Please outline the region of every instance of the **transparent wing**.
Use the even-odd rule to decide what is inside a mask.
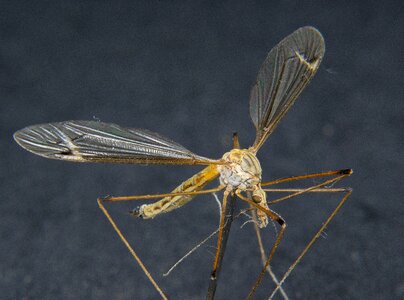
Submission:
[[[255,153],[262,145],[281,119],[293,104],[304,88],[309,82],[316,72],[324,55],[325,49],[325,45],[321,33],[312,27],[302,27],[285,38],[269,52],[259,72],[256,82],[251,91],[250,98],[250,115],[256,128],[256,138],[252,148]]]
[[[142,129],[130,129],[121,127],[115,124],[111,124],[94,121],[65,121],[65,122],[36,125],[28,127],[16,132],[14,135],[15,141],[25,149],[33,153],[47,158],[83,162],[154,164],[214,164],[220,162],[196,155],[182,146],[170,140],[155,133]]]

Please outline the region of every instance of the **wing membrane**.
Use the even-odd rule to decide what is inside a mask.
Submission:
[[[220,162],[196,155],[179,144],[157,134],[143,129],[130,129],[121,127],[115,124],[104,123],[95,121],[66,121],[64,122],[43,124],[31,126],[23,129],[14,134],[15,140],[25,149],[35,154],[48,158],[74,161],[79,162],[125,163],[144,164],[214,164]]]
[[[293,104],[304,88],[309,82],[316,72],[324,55],[325,49],[324,41],[321,33],[312,27],[302,27],[291,34],[284,39],[270,51],[263,64],[259,72],[256,82],[251,91],[250,98],[250,115],[256,128],[256,138],[252,148],[256,153],[275,128],[281,119]]]

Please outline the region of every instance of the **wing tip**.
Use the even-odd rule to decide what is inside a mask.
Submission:
[[[295,31],[298,32],[305,32],[306,35],[310,34],[314,39],[317,39],[317,45],[319,45],[318,50],[317,50],[321,56],[323,56],[325,51],[325,42],[324,38],[322,34],[316,27],[312,26],[308,25],[310,26],[305,26],[300,28]]]
[[[323,59],[325,52],[325,43],[324,38],[321,33],[318,29],[312,26],[303,26],[294,31],[294,32],[285,38],[280,44],[286,44],[291,43],[293,44],[294,54],[303,63],[314,73],[316,72]]]
[[[17,131],[12,135],[17,144],[27,151],[32,153],[46,158],[55,159],[66,159],[67,154],[70,153],[70,149],[63,145],[51,140],[45,136],[44,128],[40,125],[35,126],[30,126]]]
[[[315,27],[311,25],[305,25],[307,26],[303,26],[297,29],[297,31],[302,30],[306,31],[310,31],[314,32],[319,35],[322,36],[319,30]]]
[[[316,27],[309,25],[305,26],[304,26],[297,29],[296,32],[305,32],[313,34],[317,36],[322,39],[324,39],[322,34]]]

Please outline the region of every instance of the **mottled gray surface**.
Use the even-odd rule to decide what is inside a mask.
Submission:
[[[323,33],[327,48],[325,58],[317,75],[260,152],[265,179],[269,179],[311,172],[352,167],[356,173],[341,184],[355,188],[352,197],[327,230],[327,237],[318,242],[283,286],[291,299],[396,299],[404,297],[403,192],[402,182],[403,158],[403,4],[399,1],[344,1],[315,2],[293,1],[248,3],[218,2],[167,3],[163,1],[145,1],[136,5],[118,1],[81,1],[79,5],[70,1],[0,1],[0,183],[2,199],[0,203],[0,290],[2,299],[157,299],[158,295],[115,235],[96,204],[96,196],[166,192],[199,168],[193,167],[101,165],[79,164],[42,159],[22,150],[12,139],[13,132],[27,125],[73,119],[98,119],[123,125],[150,129],[172,138],[200,155],[217,158],[230,147],[232,131],[238,131],[245,147],[253,141],[254,131],[248,115],[249,90],[266,53],[282,38],[302,25],[314,25]],[[218,210],[212,196],[205,196],[177,211],[151,221],[133,220],[126,211],[137,204],[112,205],[111,210],[147,265],[172,299],[203,299],[206,292],[214,241],[209,242],[165,279],[159,275],[217,226]],[[288,222],[287,234],[275,258],[273,268],[277,274],[282,274],[337,202],[339,197],[311,196],[277,206],[277,210]],[[224,272],[218,287],[217,299],[244,299],[259,270],[259,257],[251,225],[239,229],[244,219],[235,222],[224,263]],[[268,277],[255,298],[263,299],[270,293],[272,286]],[[273,228],[264,232],[273,238]]]

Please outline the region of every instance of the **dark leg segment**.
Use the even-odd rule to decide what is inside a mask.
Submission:
[[[214,298],[218,280],[223,260],[223,257],[226,249],[227,241],[230,232],[231,226],[233,220],[233,216],[235,205],[236,198],[234,194],[230,194],[228,204],[227,202],[224,210],[222,204],[221,221],[221,225],[223,222],[223,226],[220,225],[219,230],[219,234],[221,230],[222,232],[221,237],[218,237],[218,245],[219,243],[219,239],[221,240],[220,244],[217,249],[215,258],[215,262],[210,276],[208,291],[206,298],[206,300],[213,300]],[[222,223],[222,218],[224,215],[224,220]]]

